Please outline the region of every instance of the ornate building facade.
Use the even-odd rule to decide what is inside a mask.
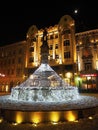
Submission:
[[[47,41],[48,43],[49,49],[49,53],[48,62],[51,67],[69,84],[73,85],[81,85],[81,87],[86,88],[90,88],[84,86],[87,84],[83,85],[86,81],[84,79],[84,73],[89,72],[86,70],[90,70],[91,65],[92,66],[92,70],[89,74],[91,73],[95,76],[91,76],[91,80],[95,77],[94,82],[96,83],[91,86],[95,88],[98,87],[98,76],[97,72],[98,68],[98,30],[92,30],[84,32],[79,33],[75,33],[75,22],[74,20],[71,16],[67,15],[63,15],[57,25],[46,28],[48,37]],[[36,26],[37,25],[32,25],[28,30],[26,36],[26,40],[15,43],[5,46],[0,47],[0,91],[3,91],[10,92],[12,86],[15,86],[20,83],[24,81],[30,74],[34,72],[36,68],[40,65],[41,57],[41,51],[40,47],[42,46],[42,40],[44,28],[39,30]],[[80,80],[76,80],[78,76],[82,79]],[[88,52],[89,54],[86,53]]]
[[[15,85],[19,84],[19,82],[22,82],[24,78],[25,63],[26,59],[26,41],[23,41],[16,43],[5,46],[0,47],[0,91],[8,92],[10,91],[12,86]]]
[[[52,26],[48,28],[47,27],[48,36],[47,40],[49,48],[49,58],[48,56],[49,65],[53,67],[52,68],[66,80],[66,73],[68,72],[72,72],[70,73],[69,74],[72,79],[72,77],[73,71],[75,67],[76,61],[76,51],[75,34],[75,23],[73,19],[68,15],[66,15],[62,17],[59,22],[58,25]],[[42,44],[43,29],[39,30],[38,29],[35,25],[34,25],[30,27],[27,33],[27,39],[26,37],[27,45],[27,58],[26,62],[27,62],[26,70],[27,74],[29,74],[33,72],[40,63],[41,58],[40,52],[41,54],[40,48]],[[66,82],[70,82],[69,80]]]
[[[74,36],[76,36],[76,41],[77,45],[76,43],[77,59],[77,71],[80,77],[79,81],[78,82],[79,84],[78,85],[83,89],[98,89],[98,29],[94,29],[96,30],[85,31],[85,32],[78,33]]]

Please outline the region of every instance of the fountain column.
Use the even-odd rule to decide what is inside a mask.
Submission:
[[[46,64],[48,63],[48,59],[49,51],[49,47],[47,41],[47,30],[45,29],[43,33],[43,43],[41,47],[41,63]]]

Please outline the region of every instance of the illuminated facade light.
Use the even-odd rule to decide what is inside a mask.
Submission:
[[[60,117],[60,113],[58,112],[51,112],[50,115],[50,119],[52,123],[57,123],[59,121]]]
[[[16,123],[18,124],[22,123],[23,119],[22,113],[20,112],[18,112],[16,118]]]
[[[81,71],[80,66],[80,62],[78,62],[78,71]]]
[[[71,78],[72,77],[72,73],[71,72],[67,72],[66,75],[67,78]]]
[[[40,123],[41,123],[43,117],[41,112],[36,112],[32,114],[32,120],[31,118],[32,122],[33,123],[36,125]]]
[[[1,116],[0,118],[0,123],[4,122],[3,121],[3,118]]]
[[[19,124],[14,122],[13,121],[12,125],[16,125],[15,126]]]
[[[96,62],[96,68],[98,71],[98,59]]]
[[[33,123],[32,126],[37,127],[38,125],[38,123]]]
[[[89,76],[88,75],[87,80],[90,80],[92,78]]]
[[[76,121],[78,117],[77,112],[71,111],[67,111],[69,112],[65,112],[65,117],[67,121]]]
[[[91,120],[94,118],[90,116],[87,118]]]

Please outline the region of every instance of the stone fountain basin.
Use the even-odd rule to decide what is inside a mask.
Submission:
[[[94,115],[98,113],[98,98],[97,98],[90,96],[78,96],[80,97],[76,100],[72,100],[60,102],[36,102],[24,101],[10,100],[9,95],[5,96],[1,96],[0,99],[0,105],[1,117],[2,115],[4,119],[10,122],[25,123],[37,123],[56,122],[69,121],[73,121],[78,120],[82,118],[87,118]]]

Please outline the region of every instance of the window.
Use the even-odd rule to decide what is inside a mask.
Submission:
[[[63,31],[68,34],[70,34],[70,30],[69,29],[67,30]]]
[[[19,54],[22,54],[22,48],[19,49]]]
[[[30,46],[34,46],[34,42],[30,42]]]
[[[8,76],[10,74],[10,70],[8,68],[7,73]]]
[[[34,52],[34,47],[30,47],[29,51],[32,52]]]
[[[21,64],[22,62],[22,60],[20,56],[18,59],[18,64]]]
[[[85,63],[85,71],[89,71],[92,70],[92,64],[90,63]]]
[[[64,46],[70,46],[70,40],[65,40],[64,42]]]
[[[54,59],[53,58],[52,54],[51,56],[50,54],[50,60]]]
[[[36,42],[36,37],[33,37],[31,40],[31,42]]]
[[[55,49],[58,49],[58,44],[56,44],[55,47]]]
[[[55,57],[57,59],[59,59],[59,55],[56,54]]]
[[[11,60],[9,58],[8,63],[9,66],[11,64]]]
[[[12,59],[12,64],[15,64],[15,59]]]
[[[50,39],[53,39],[53,35],[50,35]]]
[[[58,38],[58,34],[55,34],[55,39]]]
[[[11,50],[10,52],[9,50],[8,56],[11,56],[12,54]]]
[[[40,41],[42,42],[43,41],[43,37],[42,36]]]
[[[19,76],[20,75],[22,70],[20,69],[22,68],[17,68],[16,75]]]
[[[2,52],[1,56],[4,57],[4,53]]]
[[[50,50],[54,49],[53,48],[53,45],[50,45]]]
[[[14,73],[14,69],[12,69],[11,72],[12,76]]]
[[[16,53],[15,49],[13,52],[13,55],[17,54]]]
[[[64,58],[70,58],[70,52],[68,51],[69,52],[64,52]]]
[[[34,57],[30,57],[29,59],[29,63],[35,62],[34,61]]]

